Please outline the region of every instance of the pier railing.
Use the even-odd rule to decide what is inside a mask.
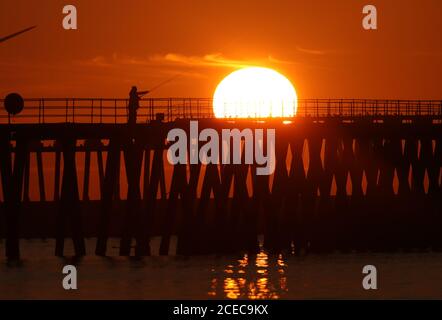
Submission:
[[[25,99],[25,105],[23,110],[19,115],[11,116],[3,109],[4,101],[0,99],[0,123],[125,123],[127,119],[127,111],[128,99],[80,98],[41,98],[39,99]],[[297,117],[374,117],[393,116],[412,117],[419,116],[442,117],[442,100],[391,100],[357,99],[298,99]],[[164,113],[164,121],[171,121],[181,118],[191,119],[214,118],[212,98],[148,98],[140,101],[140,108],[138,112],[138,123],[145,123],[155,119],[157,113]]]

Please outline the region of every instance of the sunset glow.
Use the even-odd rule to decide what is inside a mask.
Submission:
[[[297,95],[295,89],[289,80],[281,74],[271,69],[259,67],[248,67],[236,71],[227,76],[220,82],[215,91],[213,105],[214,113],[217,118],[256,118],[279,117],[292,117],[296,115],[297,107]]]

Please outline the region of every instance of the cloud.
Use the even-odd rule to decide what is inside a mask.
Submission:
[[[98,66],[101,67],[108,67],[112,65],[105,57],[101,56],[97,56],[89,60],[84,62],[79,64]]]
[[[296,50],[302,53],[308,54],[311,55],[324,55],[328,52],[322,50],[312,49],[305,48],[297,46],[296,45]]]
[[[287,60],[283,60],[270,55],[268,57],[268,61],[274,64],[286,64],[290,65],[299,64],[299,62],[291,61]]]
[[[109,57],[97,56],[88,60],[79,62],[80,64],[85,65],[101,67],[139,66],[150,67],[161,67],[165,66],[174,67],[185,67],[230,68],[239,68],[251,66],[274,64],[295,64],[295,62],[285,60],[281,60],[269,55],[268,57],[262,59],[248,60],[242,60],[227,58],[222,53],[211,53],[203,55],[186,55],[178,53],[168,53],[164,54],[156,54],[146,57],[134,57],[122,56],[115,54]]]
[[[80,65],[86,66],[105,67],[117,67],[125,65],[149,65],[149,64],[147,59],[143,59],[132,57],[122,56],[114,53],[110,56],[96,56],[92,58],[86,60],[76,61]]]
[[[154,57],[147,57],[145,58],[139,57],[122,56],[115,53],[108,57],[102,56],[97,56],[86,60],[76,61],[77,65],[92,68],[100,68],[112,70],[113,69],[121,71],[129,71],[132,75],[137,74],[149,73],[152,77],[156,77],[160,78],[164,75],[171,75],[183,77],[198,78],[208,78],[205,74],[197,71],[183,68],[177,68],[176,66],[170,65],[159,64]]]
[[[179,64],[188,66],[203,67],[231,67],[236,68],[245,67],[258,64],[257,62],[238,60],[230,59],[226,58],[220,53],[212,53],[201,56],[187,56],[182,54],[172,53],[168,53],[163,55],[155,55],[151,57],[151,61],[159,63]]]

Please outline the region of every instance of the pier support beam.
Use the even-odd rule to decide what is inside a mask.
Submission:
[[[101,210],[98,231],[98,235],[95,253],[100,256],[105,256],[107,251],[108,234],[110,221],[110,216],[112,207],[112,203],[114,199],[114,194],[116,190],[116,186],[119,182],[119,170],[118,168],[119,164],[121,141],[117,138],[114,137],[110,139],[104,176],[103,181],[103,186],[101,196]]]
[[[136,142],[130,141],[125,146],[124,155],[126,174],[128,184],[125,219],[123,224],[122,237],[120,243],[120,255],[125,256],[129,256],[133,237],[137,239],[136,255],[141,256],[146,255],[147,251],[144,247],[145,244],[142,239],[141,231],[136,233],[136,229],[141,219],[141,201],[140,180],[143,155],[143,148]]]
[[[82,233],[82,219],[80,209],[80,204],[75,156],[76,140],[66,138],[61,141],[64,162],[61,193],[60,198],[60,207],[57,219],[57,224],[56,247],[55,252],[56,256],[64,256],[64,239],[66,235],[65,231],[67,226],[67,223],[70,222],[70,229],[76,256],[84,256],[86,253],[85,244]]]
[[[16,151],[14,159],[14,167],[11,166],[11,148],[9,140],[6,136],[0,139],[1,147],[0,164],[2,176],[2,186],[4,194],[4,204],[6,219],[6,255],[8,259],[16,260],[20,258],[19,236],[19,218],[22,199],[24,174],[26,163],[26,159],[28,156],[28,149],[27,147],[28,141],[24,138],[17,137],[16,144]]]

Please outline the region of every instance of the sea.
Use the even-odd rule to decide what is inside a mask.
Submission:
[[[181,256],[173,254],[166,256],[158,256],[160,238],[152,238],[151,243],[152,255],[141,259],[118,256],[119,239],[110,239],[108,257],[98,257],[94,255],[95,239],[86,239],[88,255],[82,258],[69,257],[73,253],[72,242],[66,239],[66,253],[68,257],[60,258],[54,256],[55,241],[38,239],[21,240],[21,261],[7,261],[4,255],[4,241],[0,241],[0,299],[147,299],[151,300],[168,299],[298,299],[442,299],[442,253],[428,251],[419,252],[369,253],[297,254],[293,252],[270,254],[263,250],[257,254],[242,253],[230,255]],[[75,265],[77,272],[77,290],[65,290],[62,285],[65,275],[62,268],[67,265]],[[375,276],[375,288],[367,289],[363,287],[364,276]],[[365,266],[372,266],[370,274],[363,272]],[[171,246],[177,243],[175,238]]]

